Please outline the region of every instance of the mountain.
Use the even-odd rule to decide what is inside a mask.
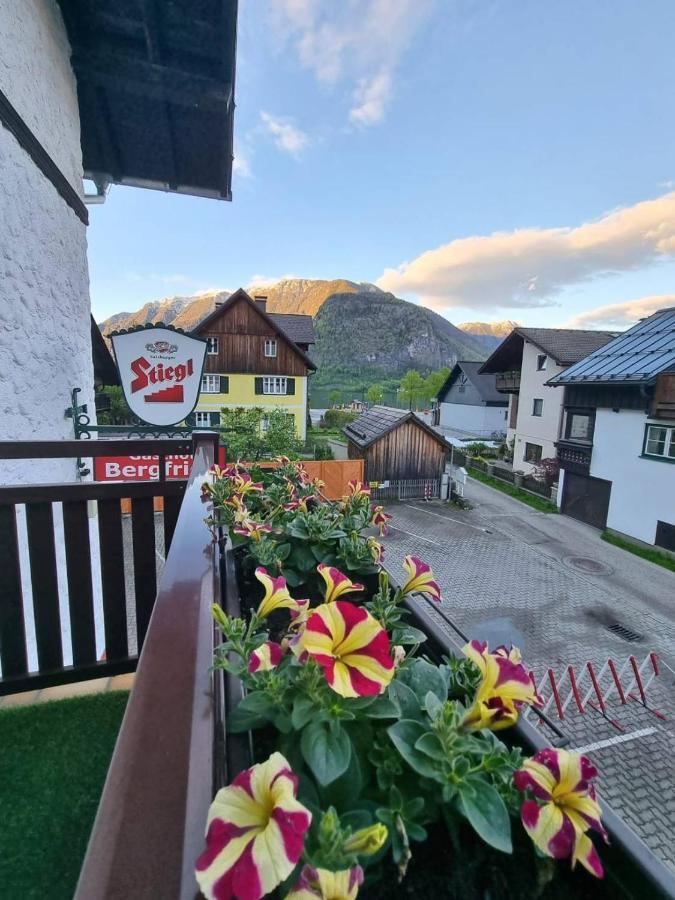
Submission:
[[[342,279],[328,280],[286,279],[274,284],[247,288],[250,295],[266,295],[268,311],[276,313],[296,313],[313,315],[317,340],[309,355],[318,364],[321,380],[329,379],[334,372],[374,376],[379,379],[403,374],[408,368],[416,368],[425,373],[452,364],[458,359],[477,360],[486,358],[486,349],[479,337],[463,332],[441,316],[424,307],[407,302],[368,283],[358,283]],[[103,335],[151,322],[163,322],[189,331],[230,294],[225,291],[214,291],[190,297],[171,297],[147,303],[136,312],[115,314],[100,324]]]
[[[459,324],[457,328],[475,338],[490,352],[515,328],[520,324],[511,320],[505,320],[497,322],[470,322]]]

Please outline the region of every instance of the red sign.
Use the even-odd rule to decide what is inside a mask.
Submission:
[[[159,456],[150,456],[130,455],[128,456],[102,456],[94,459],[94,480],[99,481],[116,482],[139,481],[150,481],[159,480]],[[167,480],[183,480],[189,477],[193,457],[190,453],[182,455],[166,455],[165,460],[165,476]],[[220,447],[218,453],[220,466],[225,466],[225,447]]]

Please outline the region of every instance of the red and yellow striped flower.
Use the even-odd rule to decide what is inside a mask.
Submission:
[[[464,654],[479,668],[482,678],[472,705],[465,715],[462,724],[468,730],[479,730],[485,728],[498,730],[509,727],[517,721],[519,709],[523,704],[540,705],[541,701],[529,674],[522,664],[519,651],[514,647],[509,651],[504,647],[500,647],[490,653],[487,643],[473,640],[463,648]]]
[[[254,574],[264,587],[265,592],[257,611],[258,618],[266,618],[277,609],[287,608],[291,610],[298,610],[305,601],[297,601],[290,595],[284,578],[280,576],[275,577],[270,575],[264,567],[257,567]]]
[[[373,537],[371,537],[366,540],[366,544],[371,553],[374,563],[381,565],[384,559],[384,546]]]
[[[206,848],[196,862],[196,876],[200,889],[208,900],[258,900],[270,892],[291,874],[302,853],[305,835],[311,824],[311,814],[297,799],[297,779],[283,755],[274,752],[268,760],[239,774],[230,785],[218,791],[208,813],[206,836]]]
[[[434,579],[433,572],[429,566],[416,557],[410,555],[405,557],[403,567],[409,577],[401,589],[403,595],[410,593],[417,592],[425,594],[440,602],[441,600],[441,591],[439,585]]]
[[[324,869],[316,869],[306,864],[301,872],[299,881],[287,896],[291,900],[355,900],[364,877],[363,870],[358,865],[346,870],[334,872]]]
[[[264,533],[270,533],[274,530],[270,525],[263,523],[258,523],[252,520],[248,519],[241,523],[238,527],[233,528],[234,533],[244,536],[254,541],[258,542],[261,540]]]
[[[263,492],[263,483],[254,483],[249,473],[243,472],[235,475],[232,479],[233,488],[235,493],[245,496],[247,493],[254,492]]]
[[[279,664],[283,656],[283,651],[281,645],[272,641],[267,641],[251,652],[248,662],[248,670],[249,674],[254,674],[274,670]]]
[[[595,847],[586,833],[589,829],[595,829],[607,843],[607,835],[601,821],[601,813],[592,781],[598,774],[597,770],[586,756],[560,749],[547,748],[539,751],[531,759],[525,760],[523,767],[514,774],[514,782],[519,791],[530,791],[535,799],[525,800],[521,807],[521,819],[526,830],[535,844],[544,854],[557,859],[571,857],[572,869],[578,861],[594,876],[603,877],[603,868]]]
[[[324,599],[326,603],[334,602],[345,594],[364,590],[364,586],[358,583],[354,583],[345,575],[336,568],[321,563],[317,569],[326,584]]]
[[[374,527],[378,528],[380,536],[382,537],[386,535],[388,531],[387,526],[387,521],[391,519],[391,515],[385,513],[383,505],[372,506],[372,514],[370,524]]]
[[[371,493],[371,489],[366,484],[359,480],[350,480],[348,483],[348,491],[350,497],[362,497],[360,496],[370,497]]]
[[[337,601],[324,604],[310,613],[300,644],[301,650],[313,658],[323,669],[329,686],[337,693],[344,697],[370,696],[381,694],[393,678],[394,667],[387,633],[366,609],[346,601]]]
[[[225,506],[229,507],[232,511],[232,517],[234,522],[238,524],[246,521],[249,517],[250,513],[241,497],[238,495],[234,495],[223,502]]]

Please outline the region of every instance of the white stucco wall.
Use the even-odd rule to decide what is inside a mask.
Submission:
[[[623,410],[617,413],[606,409],[597,409],[590,474],[612,482],[607,522],[608,527],[650,544],[654,544],[657,520],[675,524],[675,465],[666,461],[641,458],[645,424],[649,421],[641,411]]]
[[[537,357],[542,351],[532,343],[525,340],[524,344],[517,421],[515,431],[514,458],[513,465],[515,469],[529,473],[535,467],[524,461],[526,443],[533,443],[542,446],[542,459],[556,456],[555,441],[558,440],[564,396],[563,388],[546,386],[545,382],[557,374],[563,371],[563,367],[557,366],[549,356],[546,369],[542,371],[537,371]],[[532,416],[533,402],[536,397],[543,400],[542,416]]]
[[[63,416],[73,387],[82,387],[81,399],[93,413],[93,370],[91,356],[89,283],[86,253],[86,228],[8,131],[0,125],[0,439],[9,440],[73,438],[72,422]],[[82,190],[80,132],[75,79],[69,63],[70,48],[55,0],[0,0],[0,87],[78,193]],[[39,463],[0,463],[0,483],[76,480],[75,463],[71,459]]]
[[[479,437],[489,437],[495,432],[505,432],[507,423],[506,416],[507,410],[499,407],[488,407],[481,405],[473,405],[442,402],[440,409],[440,425]]]

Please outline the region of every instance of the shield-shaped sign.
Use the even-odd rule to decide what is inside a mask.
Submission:
[[[111,335],[113,349],[125,398],[132,412],[141,420],[149,424],[159,426],[174,425],[184,421],[197,405],[206,351],[206,342],[182,332],[160,326],[145,327]]]

